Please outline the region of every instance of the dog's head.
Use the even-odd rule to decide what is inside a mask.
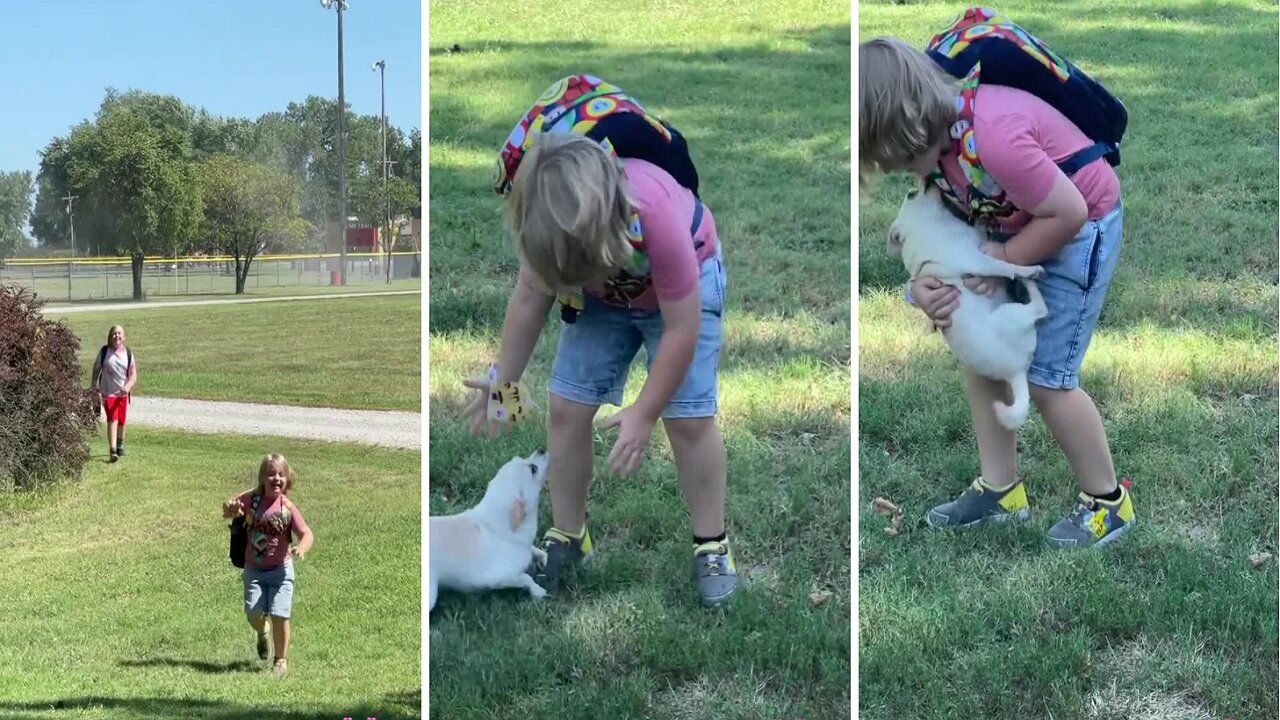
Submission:
[[[900,256],[906,243],[925,234],[936,233],[941,228],[958,221],[945,206],[940,190],[925,180],[921,180],[919,184],[908,192],[901,205],[897,216],[890,229],[888,240],[888,251],[895,256]]]
[[[515,532],[530,522],[536,527],[539,498],[546,476],[549,456],[541,449],[527,457],[514,457],[501,468],[490,481],[483,503],[498,508],[509,523],[511,531]]]

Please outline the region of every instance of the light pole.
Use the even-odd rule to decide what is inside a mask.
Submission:
[[[69,195],[60,198],[66,202],[66,211],[69,217],[70,229],[71,255],[74,260],[76,256],[74,221],[74,217],[72,207],[72,201],[78,198],[78,196]]]
[[[346,252],[347,238],[346,140],[345,135],[345,102],[343,72],[343,13],[347,6],[346,0],[320,0],[321,5],[327,10],[336,6],[337,10],[338,105],[339,194],[340,242],[340,285],[346,286],[347,282]]]
[[[371,70],[380,72],[382,163],[382,172],[385,222],[383,227],[386,234],[383,240],[387,253],[387,280],[390,281],[390,264],[392,260],[391,250],[392,246],[390,208],[390,200],[387,192],[388,178],[387,137],[385,102],[385,60],[380,60],[373,64]]]

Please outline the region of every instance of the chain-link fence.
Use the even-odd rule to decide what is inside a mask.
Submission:
[[[11,282],[31,288],[40,296],[52,301],[67,301],[114,298],[129,299],[133,293],[132,260],[128,257],[66,259],[9,259],[0,265],[0,282]],[[235,263],[232,257],[197,257],[172,258],[148,257],[143,262],[142,284],[145,297],[208,294],[233,294],[235,290]],[[245,282],[245,289],[336,285],[340,283],[338,254],[260,256],[252,261]],[[387,261],[391,263],[390,279],[420,278],[421,254],[413,251],[394,252],[389,260],[384,253],[347,253],[347,285],[384,283],[387,278]]]

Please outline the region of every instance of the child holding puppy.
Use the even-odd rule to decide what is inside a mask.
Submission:
[[[229,499],[223,505],[223,517],[244,516],[248,533],[243,574],[245,610],[249,623],[257,635],[257,652],[260,659],[268,659],[267,619],[270,618],[274,651],[273,672],[282,678],[287,672],[287,655],[290,639],[290,621],[295,577],[293,560],[303,558],[313,545],[314,538],[299,509],[287,496],[294,484],[294,475],[285,457],[273,453],[264,457],[260,464],[257,487]]]
[[[551,586],[568,566],[586,561],[594,549],[586,525],[586,498],[593,471],[592,422],[601,404],[621,405],[629,368],[641,345],[646,349],[648,376],[635,402],[606,419],[602,425],[618,431],[607,461],[612,472],[628,475],[639,467],[659,419],[672,446],[678,478],[692,519],[693,571],[700,600],[708,606],[725,602],[737,587],[737,574],[725,529],[726,451],[716,419],[717,373],[726,280],[713,218],[696,194],[696,175],[679,134],[608,83],[581,74],[561,80],[544,93],[510,138],[500,160],[498,191],[505,195],[506,218],[520,263],[519,275],[507,307],[498,359],[491,378],[465,382],[479,392],[465,410],[474,435],[495,428],[486,418],[490,386],[520,380],[552,306],[559,298],[564,324],[549,382],[548,471],[553,522],[542,543],[548,559],[529,570],[540,586]]]
[[[907,170],[954,193],[970,220],[988,223],[991,239],[982,249],[988,254],[1018,265],[1043,265],[1046,274],[1037,281],[1050,313],[1037,327],[1037,344],[1029,375],[1032,399],[1073,470],[1081,490],[1075,509],[1050,528],[1048,540],[1059,547],[1103,545],[1118,538],[1135,523],[1134,505],[1126,487],[1118,484],[1101,416],[1089,394],[1079,386],[1079,370],[1093,334],[1122,245],[1122,209],[1118,176],[1101,155],[1068,174],[1058,164],[1095,143],[1062,113],[1033,93],[1001,85],[960,81],[943,71],[928,55],[895,38],[876,38],[860,44],[860,175]],[[966,370],[965,387],[977,439],[981,475],[957,499],[929,510],[926,521],[935,526],[972,526],[988,520],[1029,515],[1025,485],[1017,474],[1016,435],[996,422],[992,401],[1006,399],[1004,386]],[[945,327],[959,303],[959,292],[931,276],[912,277],[908,296],[937,326]],[[1002,280],[974,278],[965,282],[982,293]],[[969,162],[981,150],[980,171]],[[1000,22],[1002,18],[984,15],[973,19]]]

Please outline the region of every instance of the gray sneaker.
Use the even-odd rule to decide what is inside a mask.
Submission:
[[[994,489],[979,477],[957,499],[933,508],[926,515],[926,522],[933,527],[956,527],[969,528],[987,521],[1003,521],[1011,519],[1026,520],[1030,514],[1024,480],[1020,478],[1011,486],[1003,490]]]
[[[1121,497],[1114,501],[1107,501],[1082,493],[1078,497],[1077,504],[1072,513],[1061,519],[1049,530],[1048,541],[1056,547],[1102,547],[1118,539],[1136,525],[1136,516],[1128,489],[1120,484]]]
[[[709,608],[722,604],[735,592],[738,584],[738,576],[728,541],[704,543],[695,547],[693,567],[701,603]]]
[[[545,556],[534,561],[526,571],[540,587],[549,591],[559,585],[563,574],[567,569],[586,564],[590,559],[594,551],[589,533],[584,525],[581,538],[574,538],[553,527],[547,530],[543,538],[541,549]]]

